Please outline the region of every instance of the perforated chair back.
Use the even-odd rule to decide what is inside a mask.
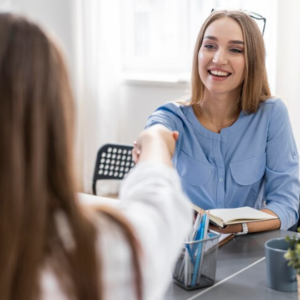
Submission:
[[[123,179],[130,170],[135,164],[132,158],[132,152],[133,146],[128,145],[110,144],[106,144],[100,148],[97,154],[93,178],[93,192],[96,196],[96,184],[97,180],[117,179],[119,180]]]

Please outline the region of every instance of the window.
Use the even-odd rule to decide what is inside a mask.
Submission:
[[[267,66],[271,87],[275,86],[276,48],[276,30],[270,30],[276,27],[276,1],[268,0],[263,1],[259,0],[245,1],[247,0],[223,0],[219,1],[215,0],[127,0],[122,2],[123,19],[122,22],[123,26],[122,30],[123,34],[123,68],[125,72],[146,73],[158,74],[161,73],[172,75],[177,74],[190,74],[193,52],[198,32],[204,20],[210,13],[212,8],[219,8],[217,7],[244,9],[258,13],[264,16],[267,20],[266,28],[264,36],[267,52]],[[262,21],[257,21],[259,26],[261,26]]]
[[[156,72],[163,71],[178,72],[187,71],[188,60],[186,55],[189,48],[189,42],[187,17],[189,12],[188,7],[186,3],[190,1],[166,0],[130,0],[126,2],[124,21],[125,34],[123,37],[123,43],[125,47],[125,69],[131,71]]]

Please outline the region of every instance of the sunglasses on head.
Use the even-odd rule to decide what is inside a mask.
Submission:
[[[266,24],[266,18],[259,14],[254,12],[240,9],[243,12],[248,15],[252,18],[256,20],[261,21],[261,19],[264,23],[262,30],[262,35],[264,35],[265,28]],[[220,10],[222,9],[216,9],[212,8],[211,13],[214,11]]]

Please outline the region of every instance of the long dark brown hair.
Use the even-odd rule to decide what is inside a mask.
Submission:
[[[57,47],[37,25],[20,16],[0,12],[0,223],[0,300],[27,300],[36,299],[39,295],[40,275],[45,263],[50,262],[56,274],[60,274],[62,290],[72,299],[97,300],[102,299],[101,272],[101,260],[98,262],[95,245],[97,232],[95,226],[79,207],[76,199],[73,164],[73,118],[74,106],[64,61]],[[103,208],[99,215],[104,214],[120,226],[131,247],[136,279],[137,298],[141,300],[141,279],[138,261],[138,244],[128,223],[117,212]],[[57,226],[57,214],[62,215],[69,226],[74,244],[69,250],[65,245]]]
[[[260,103],[271,97],[270,89],[269,87],[265,63],[265,48],[262,35],[255,21],[248,15],[242,11],[238,10],[216,10],[208,17],[202,26],[198,35],[194,51],[192,72],[191,85],[191,100],[189,104],[192,105],[197,103],[203,99],[204,91],[204,86],[199,76],[198,61],[198,54],[203,41],[204,34],[208,26],[213,22],[221,18],[227,17],[232,19],[238,23],[242,30],[245,46],[245,59],[246,63],[245,70],[245,76],[242,87],[240,102],[241,109],[246,113],[256,113]]]

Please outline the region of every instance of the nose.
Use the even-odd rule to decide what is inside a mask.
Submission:
[[[212,62],[218,65],[224,65],[228,63],[228,60],[226,51],[222,49],[218,49],[220,50],[216,51],[212,61],[214,61]]]

